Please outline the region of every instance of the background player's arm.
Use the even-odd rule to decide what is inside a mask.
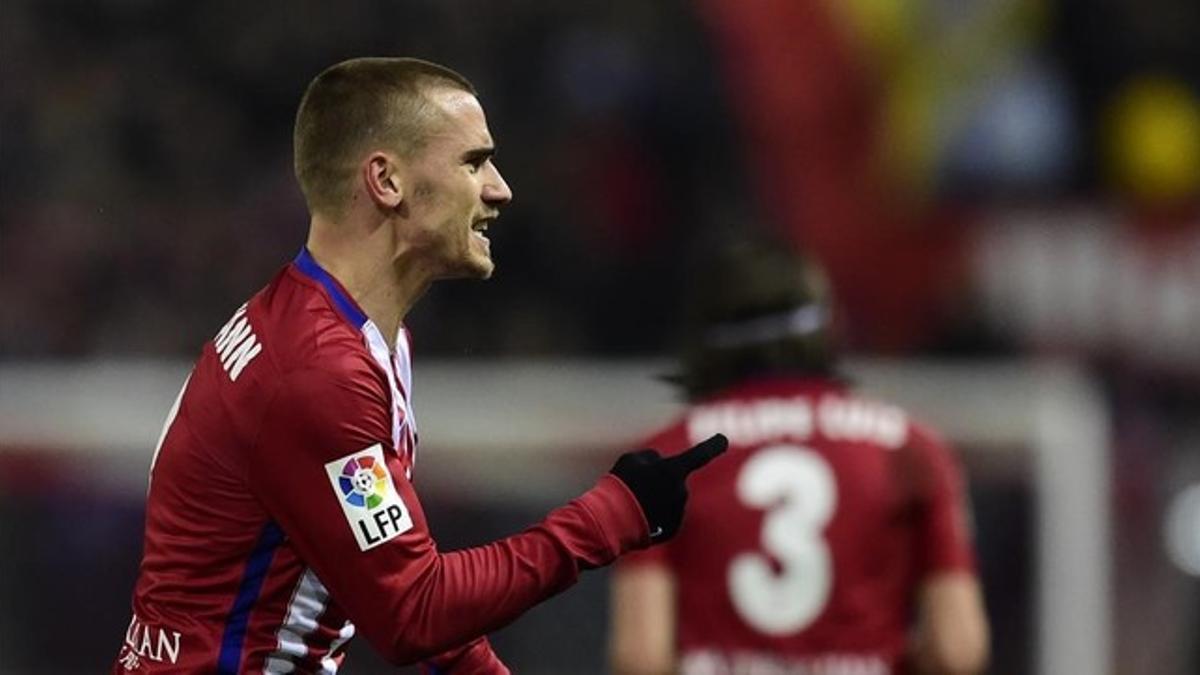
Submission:
[[[928,430],[917,428],[914,433],[914,451],[923,467],[921,493],[922,528],[921,532],[922,580],[918,589],[918,619],[912,652],[920,672],[930,675],[968,675],[981,672],[986,668],[989,654],[989,630],[981,588],[975,572],[974,554],[969,532],[964,478],[950,448]]]
[[[545,520],[523,533],[487,545],[441,554],[424,526],[417,495],[400,471],[391,470],[391,485],[413,517],[415,527],[381,544],[362,551],[324,464],[378,444],[390,449],[390,401],[368,364],[350,365],[348,374],[306,370],[283,379],[265,417],[256,449],[248,465],[250,481],[270,515],[365,637],[393,663],[412,663],[463,645],[507,623],[537,603],[573,584],[581,570],[610,563],[619,553],[648,543],[647,524],[633,496],[620,480],[607,475],[588,493],[551,513]]]
[[[620,564],[614,571],[611,590],[611,619],[609,648],[612,670],[615,675],[667,675],[674,672],[676,655],[675,640],[675,577],[666,566],[658,562],[654,556],[664,549],[660,547],[635,555],[648,557],[633,564]]]
[[[986,666],[989,648],[988,627],[979,582],[973,574],[966,572],[947,572],[933,575],[924,581],[919,590],[919,617],[914,647],[914,656],[920,672],[932,675],[969,675],[983,671]]]

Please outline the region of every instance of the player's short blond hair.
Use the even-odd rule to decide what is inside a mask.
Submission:
[[[445,86],[477,95],[473,85],[462,75],[448,68],[423,60],[404,57],[367,57],[347,60],[330,67],[313,79],[300,102],[294,129],[294,170],[311,213],[339,217],[349,198],[353,175],[363,154],[375,149],[393,150],[405,157],[419,149],[427,139],[434,115],[427,93],[431,88]]]

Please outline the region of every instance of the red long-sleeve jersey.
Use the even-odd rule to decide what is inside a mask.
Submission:
[[[133,615],[113,673],[205,672],[337,672],[348,640],[360,632],[389,660],[398,664],[426,660],[440,672],[508,673],[483,637],[543,599],[573,584],[581,570],[607,564],[623,552],[648,544],[647,525],[634,497],[620,481],[607,475],[594,488],[523,533],[479,547],[441,554],[432,539],[411,479],[418,439],[411,401],[410,345],[405,329],[391,345],[333,277],[305,251],[237,312],[205,347],[168,417],[151,467],[143,556],[132,604]]]

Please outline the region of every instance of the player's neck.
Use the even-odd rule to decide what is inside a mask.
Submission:
[[[416,275],[398,274],[396,265],[391,260],[375,265],[376,261],[371,261],[371,265],[355,267],[348,276],[354,280],[343,284],[368,317],[381,331],[391,346],[407,313],[429,286],[429,282]]]
[[[430,285],[432,279],[420,266],[399,264],[393,247],[384,242],[330,235],[331,228],[317,226],[315,222],[310,232],[307,245],[315,260],[344,287],[351,297],[390,342],[394,340],[407,313]]]

